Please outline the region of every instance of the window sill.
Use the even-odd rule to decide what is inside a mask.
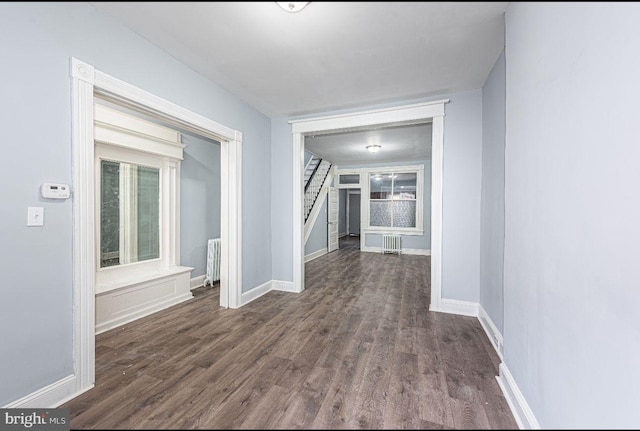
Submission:
[[[96,284],[96,295],[115,290],[133,286],[155,280],[158,280],[163,278],[167,278],[188,272],[190,272],[195,268],[180,266],[176,266],[167,268],[160,271],[145,273],[138,273],[134,276],[123,278],[116,281]]]
[[[412,236],[419,236],[424,235],[424,230],[420,229],[404,228],[376,228],[371,227],[367,228],[364,228],[364,233],[369,234],[398,234]]]

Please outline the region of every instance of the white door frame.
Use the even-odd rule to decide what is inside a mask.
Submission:
[[[220,306],[235,308],[240,306],[242,278],[242,195],[242,133],[225,126],[97,70],[91,65],[71,57],[72,96],[73,238],[73,320],[74,380],[69,395],[74,396],[93,387],[95,380],[95,286],[94,183],[94,96],[98,95],[140,110],[146,113],[221,143],[221,233],[222,253],[220,289]]]
[[[331,186],[328,188],[327,199],[327,252],[329,253],[335,250],[339,249],[339,188]],[[332,250],[332,224],[335,223],[331,221],[331,217],[332,209],[335,209],[336,216],[336,234],[335,234],[337,246],[336,248]],[[336,198],[335,207],[331,204],[332,196],[333,191],[337,194]]]
[[[441,310],[442,252],[442,199],[444,104],[449,102],[449,98],[437,101],[336,115],[289,121],[292,126],[293,144],[293,164],[292,168],[293,180],[293,289],[297,293],[304,290],[303,180],[304,136],[369,129],[373,126],[380,127],[426,123],[432,122],[432,161],[431,218],[431,310]]]

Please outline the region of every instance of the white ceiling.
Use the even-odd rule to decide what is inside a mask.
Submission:
[[[419,124],[410,126],[392,127],[381,129],[332,134],[327,134],[305,138],[305,149],[341,167],[351,165],[365,165],[389,162],[404,162],[431,159],[431,137],[432,129],[431,124]],[[382,148],[376,153],[370,153],[365,147],[370,144],[379,144]]]
[[[241,98],[270,117],[300,115],[418,98],[481,87],[504,46],[504,15],[508,2],[312,2],[301,12],[291,14],[284,11],[274,2],[92,2],[94,6],[115,18],[174,57]]]

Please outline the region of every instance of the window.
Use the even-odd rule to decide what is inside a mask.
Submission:
[[[417,173],[387,173],[382,172],[370,174],[370,227],[417,228]]]
[[[156,168],[109,160],[101,160],[100,167],[101,184],[100,207],[100,268],[115,266],[159,258],[160,252],[160,187],[160,170]]]
[[[360,175],[358,174],[340,174],[339,177],[339,183],[340,185],[353,184],[358,184],[359,186],[360,180]]]
[[[95,167],[96,205],[95,209],[96,233],[96,292],[100,293],[119,288],[126,279],[146,279],[179,267],[179,168],[184,146],[178,131],[148,121],[96,103],[94,136],[95,142]]]

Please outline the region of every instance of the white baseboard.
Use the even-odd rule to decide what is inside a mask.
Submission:
[[[300,291],[296,290],[293,282],[290,281],[272,280],[273,286],[273,290],[288,292],[296,293],[300,293]]]
[[[272,290],[272,279],[262,284],[253,288],[246,292],[243,292],[241,296],[240,306],[243,306],[265,294]]]
[[[117,318],[96,325],[95,332],[96,335],[146,316],[193,298],[193,294],[190,292],[173,296],[164,301],[155,303],[151,306],[143,308],[135,308],[133,312],[127,314]]]
[[[503,337],[501,333],[498,329],[493,321],[481,304],[479,306],[478,321],[479,319],[480,323],[488,337],[501,360],[503,359]]]
[[[309,254],[305,256],[305,263],[307,263],[313,260],[326,254],[328,254],[328,248],[326,247],[324,248],[316,251]]]
[[[85,392],[93,387],[93,385],[81,391],[77,391],[77,379],[75,374],[72,374],[12,402],[1,408],[54,408],[59,406]]]
[[[339,238],[342,238],[348,235],[346,232],[342,232],[344,233],[339,233]]]
[[[246,305],[248,303],[262,296],[272,290],[296,293],[299,293],[299,291],[295,289],[293,282],[288,281],[274,280],[270,280],[246,292],[242,293],[240,306]]]
[[[190,289],[192,290],[196,288],[203,287],[206,276],[207,275],[202,275],[190,279]]]
[[[449,299],[441,299],[439,309],[432,306],[430,307],[430,311],[440,312],[454,314],[467,316],[478,317],[479,310],[479,304],[474,302],[464,301]]]
[[[499,367],[500,375],[496,377],[498,383],[515,418],[520,429],[540,429],[540,426],[532,411],[510,372],[505,364],[501,363]]]
[[[401,254],[412,255],[416,255],[431,256],[431,250],[423,249],[415,249],[401,248]],[[365,246],[361,248],[361,251],[365,252],[382,253],[382,248],[380,247]]]

